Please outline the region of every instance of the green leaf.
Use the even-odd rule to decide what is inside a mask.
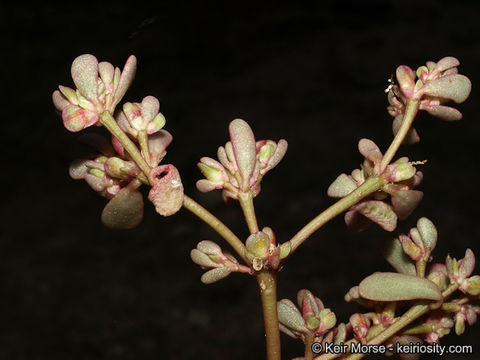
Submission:
[[[410,275],[416,275],[416,268],[414,264],[410,258],[406,255],[398,238],[393,238],[388,244],[384,252],[384,255],[386,259],[393,267],[397,272]]]
[[[395,301],[421,299],[434,300],[442,300],[442,295],[436,284],[427,279],[405,274],[394,273],[384,272],[386,273],[377,272],[364,279],[359,285],[359,292],[362,297],[370,300],[379,301]]]
[[[115,197],[111,199],[105,207],[102,213],[101,219],[104,225],[112,229],[125,230],[134,228],[142,221],[144,204],[143,203],[143,198],[140,192],[127,188],[123,188]]]

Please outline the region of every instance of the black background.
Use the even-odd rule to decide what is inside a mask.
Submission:
[[[2,27],[2,174],[0,262],[0,359],[264,359],[263,321],[254,279],[235,274],[216,284],[205,286],[198,281],[202,271],[189,260],[189,252],[200,240],[211,239],[224,246],[219,236],[185,210],[170,218],[161,218],[148,202],[143,223],[134,231],[116,232],[103,228],[99,218],[106,201],[95,194],[85,183],[68,178],[68,163],[82,154],[74,134],[65,130],[51,103],[51,93],[59,84],[71,86],[70,64],[77,55],[91,53],[122,68],[129,54],[138,56],[137,78],[123,100],[139,101],[146,95],[157,96],[167,120],[166,129],[175,136],[163,163],[173,163],[180,170],[186,192],[216,214],[242,238],[247,235],[238,204],[225,207],[219,193],[200,194],[193,185],[201,177],[195,165],[201,156],[215,156],[216,148],[226,142],[228,121],[240,116],[249,122],[258,139],[288,139],[290,149],[281,164],[265,177],[256,205],[260,226],[272,226],[280,243],[289,239],[301,227],[333,201],[326,196],[327,187],[339,173],[357,168],[361,160],[356,147],[359,138],[368,137],[385,150],[392,138],[390,116],[385,112],[387,80],[400,63],[415,67],[448,55],[461,59],[460,72],[471,78],[474,90],[465,104],[458,105],[465,119],[451,124],[424,115],[416,124],[422,143],[399,151],[414,160],[426,159],[423,203],[397,230],[405,232],[423,215],[436,223],[440,236],[434,259],[442,263],[448,252],[460,259],[468,246],[478,253],[479,230],[478,223],[478,93],[475,85],[480,83],[479,2],[428,1],[327,1],[319,5],[277,4],[208,6],[171,3],[154,5],[114,3],[12,6],[1,5]],[[374,227],[361,234],[349,234],[340,216],[311,237],[292,257],[279,276],[279,298],[295,299],[297,290],[308,288],[344,321],[359,308],[343,302],[344,293],[371,272],[391,270],[379,251],[388,234]],[[442,344],[474,344],[474,355],[448,356],[452,359],[479,359],[478,324],[460,337],[450,334]],[[302,355],[302,345],[282,335],[284,359]]]

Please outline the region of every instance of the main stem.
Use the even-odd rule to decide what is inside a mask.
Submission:
[[[291,248],[290,255],[294,252],[296,248],[302,244],[305,240],[326,223],[364,198],[381,188],[387,181],[380,177],[375,177],[366,180],[362,185],[349,194],[332,205],[313,219],[298,232],[290,241]]]
[[[246,258],[245,253],[245,247],[241,240],[224,224],[217,218],[202,206],[186,195],[184,195],[183,206],[194,214],[202,220],[212,228],[228,242],[242,259],[245,263],[250,265],[250,261]]]
[[[278,320],[276,286],[276,272],[271,270],[262,270],[256,274],[257,282],[258,282],[262,305],[265,329],[267,360],[281,360],[280,334]]]

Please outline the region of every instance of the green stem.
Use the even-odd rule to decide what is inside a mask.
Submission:
[[[246,258],[245,253],[245,247],[241,240],[224,224],[217,218],[202,206],[186,195],[184,195],[183,206],[194,214],[216,231],[220,235],[229,243],[246,264],[250,265],[250,261]]]
[[[246,221],[251,234],[255,233],[259,231],[253,203],[253,197],[251,191],[247,192],[239,192],[239,201]]]
[[[142,151],[144,155],[144,159],[145,159],[147,164],[151,167],[150,154],[149,148],[148,145],[148,138],[147,134],[145,130],[143,130],[138,132],[138,140],[140,145],[141,151]]]
[[[417,113],[419,105],[418,100],[413,100],[411,99],[407,101],[406,107],[401,126],[390,146],[383,157],[380,167],[380,172],[381,174],[390,163],[393,158],[404,140],[413,122]]]
[[[305,335],[305,349],[304,360],[313,360],[313,356],[314,356],[312,349],[312,345],[314,341],[314,337],[313,333],[309,332],[308,331]]]
[[[413,306],[389,327],[387,328],[373,339],[369,341],[367,345],[377,345],[381,344],[397,333],[401,330],[406,326],[421,316],[427,313],[431,310],[432,302],[424,302],[422,301]],[[453,293],[458,288],[458,284],[452,284],[442,293],[442,297],[445,299]],[[355,354],[347,357],[345,360],[357,360],[363,358],[366,354]]]
[[[349,194],[332,205],[313,219],[298,232],[290,241],[291,248],[290,255],[294,252],[297,247],[302,244],[305,240],[326,223],[341,213],[354,205],[364,198],[381,188],[387,181],[380,177],[375,177],[366,180],[362,185]]]
[[[116,137],[131,157],[134,162],[135,162],[145,175],[148,178],[149,173],[150,175],[151,168],[145,161],[137,147],[119,126],[115,120],[109,112],[105,111],[100,116],[100,122],[112,135]]]
[[[276,272],[269,270],[263,270],[256,273],[257,282],[258,282],[262,305],[265,329],[267,360],[281,360],[280,333],[279,328],[277,308],[276,281]]]

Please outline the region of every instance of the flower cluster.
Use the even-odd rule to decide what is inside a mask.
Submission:
[[[344,342],[346,332],[345,325],[341,324],[335,329],[336,320],[336,316],[329,308],[325,308],[321,300],[313,295],[309,290],[302,289],[297,293],[297,301],[301,312],[292,301],[285,299],[278,301],[277,308],[280,330],[294,338],[299,338],[304,341],[308,333],[312,334],[315,342],[332,342],[339,343]]]
[[[70,174],[75,179],[83,179],[96,191],[110,200],[102,214],[102,221],[109,227],[127,229],[138,225],[143,216],[143,198],[137,190],[142,182],[152,186],[148,198],[153,202],[158,213],[165,216],[176,213],[183,204],[183,187],[177,169],[172,165],[158,165],[166,154],[166,149],[173,137],[166,131],[162,129],[165,124],[165,117],[159,112],[160,104],[154,96],[146,96],[141,103],[125,103],[121,112],[114,118],[113,113],[133,80],[136,69],[136,59],[133,55],[129,57],[122,71],[107,62],[100,62],[92,55],[86,54],[78,57],[72,62],[71,73],[76,89],[61,86],[51,95],[55,106],[61,112],[65,127],[69,130],[75,132],[100,123],[104,124],[112,134],[112,145],[91,134],[89,143],[101,153],[90,158],[75,161],[70,168]]]
[[[437,342],[454,327],[457,335],[462,334],[465,330],[465,324],[473,325],[476,321],[480,310],[478,304],[480,293],[480,276],[471,276],[475,265],[475,257],[471,250],[467,249],[464,258],[458,261],[448,256],[444,264],[435,263],[425,268],[431,260],[431,254],[437,243],[437,231],[433,223],[426,218],[422,218],[417,221],[417,226],[411,229],[408,235],[401,235],[397,238],[392,239],[386,251],[386,258],[398,273],[378,272],[367,277],[345,295],[346,302],[355,301],[371,311],[364,314],[354,314],[350,319],[350,324],[356,340],[363,341],[374,332],[373,327],[381,325],[383,329],[394,323],[396,303],[400,302],[424,300],[431,301],[431,309],[437,309],[419,318],[418,322],[407,330],[409,335],[414,334],[420,336],[417,341]],[[463,295],[447,303],[445,292],[450,285],[453,291],[458,288]],[[400,335],[397,340],[401,340],[404,335]]]
[[[218,281],[228,276],[230,273],[235,272],[251,273],[251,271],[248,267],[239,264],[237,260],[230,254],[222,250],[218,245],[211,241],[207,240],[204,240],[198,243],[196,248],[192,250],[190,254],[192,261],[199,265],[203,269],[210,269],[202,275],[201,280],[203,283],[208,284]]]
[[[259,271],[265,268],[268,268],[276,270],[279,268],[280,262],[283,259],[290,253],[290,245],[288,242],[277,246],[275,236],[271,228],[265,226],[262,230],[250,235],[247,239],[245,244],[246,248],[246,257],[252,262],[252,267],[255,271]]]
[[[287,142],[282,139],[277,143],[271,140],[266,140],[256,141],[253,133],[249,125],[243,119],[235,119],[229,124],[229,129],[231,141],[227,142],[225,147],[219,147],[217,154],[219,161],[206,157],[201,158],[198,166],[206,179],[199,180],[196,185],[199,190],[203,192],[207,192],[217,189],[222,189],[224,199],[227,200],[228,198],[237,199],[240,192],[246,193],[251,192],[254,198],[260,191],[260,182],[264,175],[278,164],[285,154],[288,146]]]
[[[418,171],[406,157],[401,158],[389,165],[384,170],[380,168],[383,156],[378,147],[373,141],[366,139],[360,139],[358,146],[359,150],[365,159],[360,169],[355,169],[350,175],[342,174],[331,184],[327,192],[330,197],[341,198],[347,196],[365,182],[368,178],[381,176],[388,182],[378,191],[351,207],[345,215],[345,222],[351,231],[361,231],[374,222],[387,231],[392,231],[396,228],[397,219],[404,220],[415,208],[423,197],[423,192],[412,189],[420,184],[423,177],[422,173]]]
[[[390,105],[387,110],[394,119],[392,127],[394,134],[397,133],[401,125],[406,108],[407,101],[412,100],[419,101],[419,109],[424,110],[434,116],[447,121],[452,121],[461,119],[462,115],[459,111],[451,107],[442,104],[450,100],[456,103],[461,103],[466,100],[470,93],[471,89],[471,81],[466,77],[459,74],[457,67],[460,63],[455,57],[446,57],[436,62],[428,61],[425,66],[419,67],[416,72],[406,65],[399,66],[396,71],[398,85],[389,86],[388,91],[388,100]],[[419,137],[417,132],[412,126],[403,143],[415,143],[419,141]]]
[[[116,105],[120,102],[134,78],[136,70],[136,58],[132,54],[128,59],[122,72],[111,64],[107,62],[99,62],[94,55],[86,54],[78,57],[72,62],[71,72],[72,78],[76,87],[76,90],[63,86],[59,86],[59,90],[55,91],[52,96],[55,107],[62,112],[62,116],[65,127],[70,131],[75,132],[98,123],[100,114],[106,111],[113,114]]]

